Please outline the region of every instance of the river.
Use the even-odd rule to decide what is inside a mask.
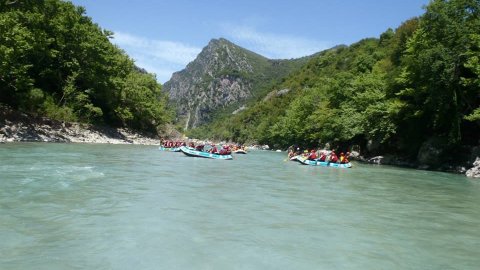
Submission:
[[[0,145],[0,269],[337,269],[478,269],[480,262],[480,182],[458,175],[355,163],[353,169],[343,169],[306,166],[285,160],[286,153],[253,150],[246,155],[238,155],[231,161],[191,158],[180,153],[162,152],[155,146],[79,144],[13,143]]]

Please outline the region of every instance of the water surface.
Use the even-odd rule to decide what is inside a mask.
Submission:
[[[155,146],[17,143],[0,145],[0,269],[478,269],[480,262],[480,183],[458,175],[355,163],[352,169],[325,168],[302,165],[285,161],[285,153],[254,151],[246,155],[237,155],[232,162],[186,157],[180,153],[162,152]]]

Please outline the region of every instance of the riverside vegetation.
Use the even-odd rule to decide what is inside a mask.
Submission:
[[[439,168],[444,165],[461,164],[465,166],[471,165],[479,153],[480,124],[480,2],[473,0],[458,0],[442,1],[430,1],[423,16],[406,21],[396,29],[388,29],[378,38],[367,38],[349,46],[340,46],[322,52],[311,59],[300,69],[284,79],[281,83],[273,87],[271,97],[260,101],[240,113],[217,119],[207,126],[188,131],[191,137],[205,137],[242,142],[254,141],[283,148],[296,144],[306,147],[318,146],[328,142],[336,147],[347,147],[358,144],[366,155],[390,154],[405,162],[429,168]],[[286,94],[278,95],[279,89],[287,89]]]
[[[296,144],[305,147],[317,147],[328,143],[335,147],[346,148],[356,144],[365,155],[389,154],[408,163],[434,169],[448,169],[441,166],[469,166],[480,153],[480,2],[476,0],[433,0],[426,7],[422,16],[408,20],[395,29],[388,29],[378,38],[367,38],[349,46],[340,46],[297,60],[270,60],[243,49],[223,39],[214,41],[198,56],[204,60],[190,63],[186,70],[174,75],[163,91],[154,76],[137,67],[125,53],[109,41],[113,34],[93,23],[82,8],[61,0],[19,1],[12,0],[0,2],[0,102],[16,110],[67,122],[74,121],[160,133],[171,123],[176,123],[190,137],[266,144],[281,148]],[[182,92],[181,82],[195,81],[187,76],[202,78],[201,83]],[[214,63],[216,68],[210,77],[203,76],[209,72],[207,62]],[[166,102],[170,94],[173,106]],[[209,59],[209,51],[217,58]]]
[[[166,105],[166,96],[161,91],[161,85],[157,83],[154,75],[147,73],[135,66],[133,61],[120,49],[110,42],[113,33],[99,27],[86,16],[84,8],[75,6],[71,3],[58,0],[27,0],[23,1],[1,1],[0,6],[0,102],[22,111],[59,120],[111,125],[155,132],[171,120],[172,114]]]

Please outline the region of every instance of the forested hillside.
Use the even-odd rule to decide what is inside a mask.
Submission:
[[[325,51],[313,58],[299,71],[288,77],[274,89],[288,89],[287,94],[279,95],[274,92],[247,110],[226,119],[221,119],[210,125],[191,131],[190,136],[229,140],[240,142],[255,142],[283,147],[295,144],[307,147],[322,146],[326,143],[346,147],[356,144],[369,153],[394,153],[412,160],[419,159],[423,148],[436,149],[428,153],[436,158],[435,163],[463,157],[469,154],[469,147],[480,144],[480,2],[476,0],[437,0],[431,2],[422,16],[405,22],[395,30],[389,29],[378,38],[365,39],[346,47],[340,47]]]
[[[155,131],[171,119],[171,113],[166,106],[166,98],[161,91],[161,85],[157,83],[153,75],[142,72],[126,54],[110,42],[113,33],[101,28],[85,15],[85,10],[70,3],[58,0],[24,0],[20,1],[0,1],[0,102],[22,111],[65,121],[77,121],[129,127],[141,130]]]

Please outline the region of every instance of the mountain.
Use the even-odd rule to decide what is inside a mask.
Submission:
[[[178,118],[177,120],[184,125],[185,129],[196,127],[212,120],[215,114],[226,112],[230,113],[244,106],[249,101],[263,96],[282,78],[301,67],[307,61],[308,57],[288,60],[272,60],[238,46],[225,39],[221,38],[211,40],[194,61],[188,64],[184,70],[174,73],[169,81],[164,84],[163,90],[169,94],[170,102],[176,105]]]

